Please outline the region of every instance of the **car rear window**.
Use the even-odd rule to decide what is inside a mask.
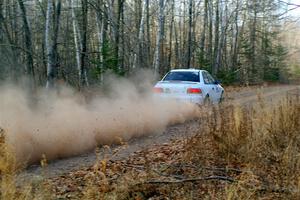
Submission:
[[[166,81],[183,81],[196,82],[200,82],[199,76],[199,72],[169,72],[165,77],[163,80]]]

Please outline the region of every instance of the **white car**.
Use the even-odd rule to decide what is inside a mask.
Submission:
[[[169,98],[174,99],[178,101],[189,102],[199,104],[214,103],[218,103],[222,100],[224,92],[223,88],[208,72],[204,70],[192,69],[175,69],[177,70],[172,70],[165,75],[161,81],[160,81],[154,86],[153,91],[157,96],[164,98]]]

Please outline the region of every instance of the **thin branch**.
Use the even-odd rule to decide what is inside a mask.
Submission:
[[[293,6],[300,7],[300,4],[296,4],[287,2],[280,0],[278,1],[281,3],[283,3],[289,6]]]
[[[210,180],[217,180],[224,181],[232,183],[236,181],[234,179],[230,177],[220,176],[208,176],[210,177],[205,177],[191,178],[179,180],[153,180],[142,182],[143,183],[139,183],[136,185],[151,184],[176,184],[192,182],[196,182]]]
[[[277,15],[276,16],[276,17],[280,17],[288,13],[289,12],[299,8],[300,7],[293,7],[295,8],[291,8],[282,13],[281,13]]]

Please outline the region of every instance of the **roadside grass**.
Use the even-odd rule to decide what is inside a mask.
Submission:
[[[237,199],[300,199],[300,95],[295,93],[288,95],[278,103],[270,105],[259,97],[259,104],[244,107],[223,104],[219,107],[209,108],[207,116],[197,119],[197,129],[189,130],[195,132],[193,136],[182,139],[177,139],[170,143],[156,146],[136,152],[124,160],[114,160],[106,155],[110,148],[106,145],[101,151],[97,150],[98,159],[93,166],[65,174],[59,177],[33,182],[21,187],[16,185],[16,162],[4,142],[4,131],[1,132],[0,147],[1,199],[133,199],[137,200],[150,199],[224,199],[228,200]],[[42,164],[46,166],[46,160]]]
[[[17,175],[24,167],[20,166],[20,164],[16,161],[13,150],[10,146],[6,144],[5,140],[5,136],[6,132],[0,126],[0,199],[7,200],[21,200],[44,199],[51,199],[51,193],[49,190],[50,188],[45,184],[43,184],[42,179],[30,182],[31,183],[25,183],[21,186],[18,186]]]
[[[5,134],[6,134],[4,130],[0,128],[0,191],[1,199],[17,199],[22,196],[23,198],[23,194],[18,195],[15,183],[16,165],[16,160],[15,160],[11,150],[7,145],[5,142]]]
[[[266,104],[263,100],[260,100],[258,105],[240,108],[232,105],[223,107],[219,109],[214,109],[205,126],[193,137],[187,143],[188,153],[186,158],[193,163],[198,163],[199,167],[208,165],[208,160],[219,168],[224,169],[227,173],[231,170],[237,172],[234,177],[235,181],[231,184],[226,185],[225,190],[221,192],[224,199],[257,199],[261,198],[296,199],[300,199],[300,103],[299,94],[291,94],[278,103],[270,106]]]

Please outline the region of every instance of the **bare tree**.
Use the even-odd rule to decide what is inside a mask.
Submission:
[[[54,0],[48,0],[47,3],[46,25],[45,32],[45,45],[46,49],[47,65],[47,79],[46,88],[53,88],[55,85],[55,80],[57,77],[57,69],[59,64],[58,61],[57,42],[59,30],[60,17],[61,9],[61,0],[57,0],[57,2]]]
[[[33,55],[32,40],[32,36],[28,20],[27,19],[27,14],[26,9],[24,5],[23,0],[18,0],[18,1],[22,15],[23,24],[25,35],[25,44],[27,49],[26,52],[26,65],[25,72],[29,77],[31,83],[31,87],[33,87],[34,83],[35,75],[34,70]]]
[[[137,45],[136,45],[137,47],[134,53],[134,57],[133,66],[132,68],[134,69],[142,63],[138,62],[140,61],[142,56],[143,56],[144,36],[145,28],[144,28],[146,13],[146,7],[147,3],[145,0],[142,7],[142,14],[140,22],[139,29]]]
[[[171,3],[171,20],[169,26],[169,51],[168,60],[165,71],[167,72],[168,71],[172,68],[172,59],[173,53],[172,55],[173,50],[172,45],[173,47],[173,38],[174,32],[173,34],[174,29],[174,25],[175,11],[175,0],[172,0]]]
[[[89,84],[87,74],[87,68],[86,63],[87,55],[87,35],[88,17],[88,4],[87,0],[83,0],[81,1],[82,7],[82,29],[81,48],[81,53],[80,62],[80,66],[81,74],[84,75],[80,77],[80,87],[89,86]]]
[[[119,53],[120,37],[120,29],[122,21],[121,21],[123,13],[124,5],[124,1],[126,0],[118,0],[117,17],[115,33],[115,49],[116,65],[119,69],[119,71],[123,71],[124,70],[124,66],[119,65]]]
[[[189,0],[189,18],[188,35],[187,51],[186,58],[186,66],[184,67],[189,68],[190,68],[191,60],[192,43],[192,33],[193,17],[193,0]]]
[[[46,25],[45,30],[45,43],[47,62],[47,81],[46,88],[54,87],[52,86],[54,85],[55,71],[54,66],[52,46],[51,45],[53,41],[52,42],[51,35],[51,28],[52,20],[53,20],[51,16],[53,11],[53,6],[54,0],[48,0],[47,3]]]
[[[159,12],[158,23],[158,27],[156,37],[156,43],[154,56],[153,67],[156,74],[158,74],[161,66],[161,47],[164,36],[164,32],[163,31],[165,15],[164,16],[165,1],[163,0],[159,0]]]
[[[205,45],[206,33],[207,29],[208,19],[208,0],[205,0],[204,3],[204,11],[203,24],[200,40],[200,55],[199,59],[200,61],[200,65],[202,65],[203,65],[205,56],[204,57],[205,51],[204,52]],[[204,66],[200,66],[202,67]]]
[[[102,1],[104,0],[100,0],[94,7],[96,12],[96,16],[97,32],[99,47],[98,46],[99,52],[99,57],[98,72],[99,77],[100,75],[100,79],[101,83],[103,83],[104,61],[103,53],[104,43],[106,39],[105,37],[106,35],[106,31],[108,31],[104,28],[107,27],[106,7],[104,2]]]

